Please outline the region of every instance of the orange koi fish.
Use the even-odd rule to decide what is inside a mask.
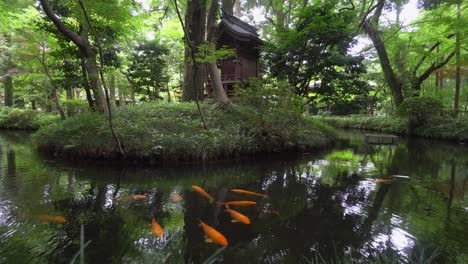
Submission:
[[[246,216],[234,210],[230,209],[226,206],[227,207],[225,211],[229,213],[233,219],[230,221],[234,223],[250,224],[250,219]]]
[[[207,238],[204,240],[208,243],[215,243],[224,247],[228,245],[228,241],[227,241],[226,237],[219,232],[213,228],[209,226],[203,222],[199,219],[198,219],[200,222],[200,226],[202,227]]]
[[[46,222],[61,223],[65,223],[66,221],[66,219],[62,216],[57,216],[45,214],[41,214],[43,215],[35,215],[34,217],[41,220]]]
[[[117,201],[123,201],[138,200],[142,200],[147,198],[147,196],[145,195],[129,195],[131,196],[127,196],[116,198]]]
[[[171,195],[171,200],[175,202],[178,202],[182,200],[183,198],[178,194],[175,194]]]
[[[378,183],[390,183],[394,181],[393,179],[376,179],[375,182]]]
[[[153,233],[160,238],[161,237],[163,236],[164,232],[164,231],[161,226],[157,223],[154,217],[152,218],[152,222],[151,224]]]
[[[201,195],[207,198],[208,198],[210,203],[214,202],[214,198],[211,196],[204,190],[200,187],[195,185],[192,185],[192,187],[194,190],[195,191]]]
[[[235,193],[242,194],[258,196],[266,198],[268,197],[268,195],[254,192],[240,189],[231,189],[230,191]]]
[[[218,202],[218,204],[232,206],[247,206],[256,205],[256,202],[254,201],[231,201],[227,202]]]

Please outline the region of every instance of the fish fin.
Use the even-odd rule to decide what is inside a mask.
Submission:
[[[263,198],[269,198],[269,196],[265,194],[261,196],[263,196]]]
[[[198,217],[196,219],[201,223],[197,224],[201,227],[202,226],[202,222]]]
[[[230,221],[233,223],[238,223],[240,222],[234,219]]]
[[[225,208],[228,209],[229,209],[229,207],[226,203],[225,205]]]
[[[214,243],[214,241],[212,239],[208,238],[206,238],[205,241],[207,243]]]

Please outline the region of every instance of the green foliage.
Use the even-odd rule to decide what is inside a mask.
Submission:
[[[85,101],[77,99],[69,99],[67,100],[61,102],[61,103],[64,110],[68,115],[69,116],[70,116],[81,113],[87,112],[89,109],[89,104]]]
[[[210,130],[205,130],[200,121],[195,103],[146,103],[116,109],[114,123],[119,136],[129,157],[151,160],[179,161],[202,160],[231,157],[240,155],[284,150],[299,150],[315,148],[327,143],[334,139],[336,134],[331,128],[317,121],[302,116],[302,111],[291,110],[284,112],[285,104],[293,105],[296,98],[289,100],[268,100],[259,110],[251,105],[234,105],[219,109],[203,104],[202,108]],[[41,128],[34,136],[39,148],[50,151],[108,158],[118,153],[115,147],[115,143],[108,129],[106,117],[98,113],[86,113],[69,119],[60,124]]]
[[[211,63],[219,61],[236,55],[236,53],[235,49],[230,49],[224,46],[221,48],[217,49],[215,48],[215,44],[211,43],[208,43],[197,46],[197,52],[195,55],[196,61],[199,63]]]
[[[408,119],[410,128],[413,129],[424,125],[431,121],[434,118],[440,116],[443,112],[443,107],[442,103],[438,100],[430,97],[411,97],[405,99],[400,105],[397,109],[397,114],[400,116]]]
[[[57,122],[61,119],[56,115],[46,114],[36,111],[28,109],[22,109],[6,107],[2,107],[0,110],[0,128],[23,129],[29,129],[33,130],[37,129],[42,126],[46,126]]]
[[[128,70],[129,75],[136,87],[135,87],[138,92],[148,95],[149,100],[162,99],[159,93],[164,87],[164,86],[168,81],[168,76],[165,74],[167,63],[164,57],[169,52],[167,48],[156,40],[152,41],[147,41],[142,43],[136,47],[130,59],[131,60],[131,64]]]
[[[353,115],[354,116],[346,117],[329,116],[327,117],[323,116],[318,119],[323,121],[335,127],[356,129],[373,130],[389,133],[406,134],[407,132],[407,127],[406,120],[402,118],[390,117],[369,116],[365,116]]]
[[[298,94],[309,97],[309,101],[328,105],[339,104],[344,105],[348,103],[360,104],[359,96],[366,95],[370,87],[360,76],[365,72],[361,57],[355,57],[347,55],[350,45],[355,34],[351,26],[355,18],[355,11],[337,11],[335,0],[308,5],[299,11],[297,20],[292,29],[279,33],[280,42],[267,43],[265,60],[271,67],[272,76],[288,80]]]
[[[385,117],[373,116],[359,116],[358,115],[348,117],[324,116],[316,118],[334,127],[359,129],[380,131],[380,132],[400,134],[410,134],[429,138],[453,140],[460,142],[468,142],[468,117],[455,118],[448,116],[436,116],[429,119],[423,124],[411,130],[408,129],[408,124],[409,122],[407,118],[392,116]]]

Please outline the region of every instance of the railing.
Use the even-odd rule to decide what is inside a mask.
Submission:
[[[225,75],[221,75],[221,81],[223,82],[227,82],[231,81],[233,82],[237,80],[235,79],[237,79],[235,74],[227,74]]]

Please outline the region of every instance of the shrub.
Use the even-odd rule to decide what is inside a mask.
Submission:
[[[431,97],[411,97],[406,99],[397,107],[397,114],[402,117],[407,118],[409,123],[410,128],[416,128],[430,122],[434,118],[443,115],[443,104],[438,100]]]
[[[41,112],[29,109],[23,109],[6,107],[2,107],[0,110],[0,127],[4,128],[17,129],[26,129],[35,130],[42,126],[48,125],[57,122],[61,119],[57,115],[49,114],[45,114]]]

